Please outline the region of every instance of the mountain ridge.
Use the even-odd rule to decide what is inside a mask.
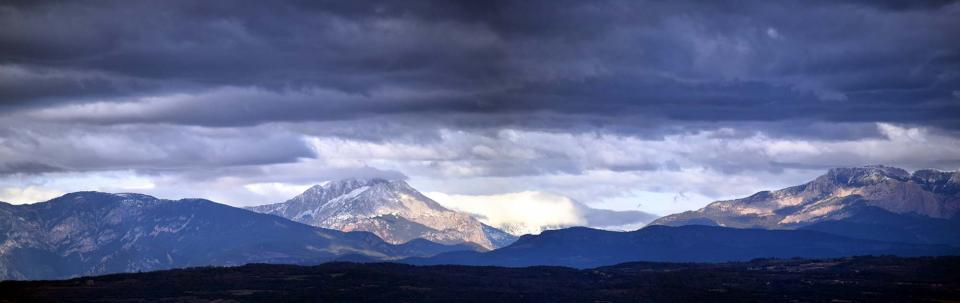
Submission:
[[[940,255],[954,255],[960,253],[960,246],[895,243],[851,238],[817,231],[799,230],[740,229],[723,227],[698,225],[672,226],[654,225],[630,232],[619,232],[580,227],[546,231],[538,235],[525,235],[509,246],[489,252],[448,252],[425,258],[413,257],[401,262],[418,265],[439,265],[444,264],[517,267],[536,266],[564,266],[578,268],[590,268],[629,262],[718,262],[747,261],[757,258],[828,258],[863,255],[931,256]]]
[[[807,183],[778,190],[758,192],[745,198],[713,202],[700,209],[666,216],[653,221],[650,225],[665,225],[676,226],[692,224],[714,225],[740,228],[797,229],[823,222],[835,222],[858,216],[859,212],[866,212],[877,220],[883,218],[888,221],[882,229],[879,222],[872,223],[880,229],[895,230],[898,221],[916,221],[911,216],[936,221],[960,221],[960,172],[945,172],[933,170],[919,170],[911,173],[899,168],[884,166],[862,166],[864,167],[835,168]],[[924,230],[912,230],[913,236],[899,235],[895,238],[883,238],[883,232],[873,235],[859,234],[868,238],[891,240],[913,239],[923,242],[923,233],[951,233],[950,222],[925,224]],[[937,239],[943,240],[960,238],[960,230],[953,230],[954,236],[946,235]],[[844,230],[837,228],[827,228],[836,233],[844,234]],[[947,244],[960,244],[958,239]],[[935,225],[942,229],[932,230]]]
[[[417,238],[422,238],[442,244],[473,243],[491,250],[511,241],[509,235],[484,224],[471,215],[448,209],[424,195],[402,180],[374,179],[345,179],[311,187],[302,193],[284,202],[251,207],[246,208],[261,213],[276,215],[309,225],[345,231],[359,230],[372,232],[388,242],[396,244],[404,243]],[[492,237],[498,237],[495,242]]]
[[[751,215],[790,215],[780,217],[776,224],[787,224],[796,223],[825,214],[843,204],[848,204],[852,200],[843,201],[845,197],[859,196],[864,203],[898,213],[908,213],[912,212],[935,218],[950,218],[960,213],[960,196],[956,196],[960,172],[941,172],[929,170],[921,170],[912,175],[901,169],[882,166],[867,166],[855,168],[836,168],[810,182],[800,185],[772,191],[761,191],[745,198],[713,202],[702,209],[661,217],[650,224],[663,224],[689,217],[697,217],[711,219],[712,214]],[[743,227],[753,227],[735,223],[716,222],[724,226]],[[923,178],[932,174],[935,178]],[[929,179],[936,183],[928,183]]]
[[[140,194],[113,194],[97,192],[75,192],[44,202],[22,205],[0,204],[0,279],[27,279],[60,278],[83,275],[152,270],[193,266],[222,265],[240,265],[248,263],[319,263],[348,254],[366,255],[375,260],[393,259],[416,255],[429,255],[445,251],[472,248],[418,242],[407,245],[395,245],[384,242],[371,232],[343,232],[309,226],[274,216],[257,213],[203,199],[166,200]]]

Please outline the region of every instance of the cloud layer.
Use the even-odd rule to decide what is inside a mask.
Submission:
[[[734,4],[693,1],[487,1],[483,2],[407,1],[401,3],[300,1],[278,3],[82,1],[67,2],[15,1],[0,4],[0,105],[0,200],[19,203],[33,202],[75,190],[140,191],[167,197],[206,197],[240,206],[283,201],[303,186],[344,177],[406,178],[417,188],[466,200],[505,196],[482,209],[529,209],[539,201],[576,201],[594,207],[665,214],[701,206],[706,202],[804,182],[831,167],[871,164],[951,170],[960,169],[960,3],[954,1],[745,1]],[[526,192],[552,193],[550,198],[524,200],[511,195]],[[585,214],[569,217],[557,211],[557,221],[584,220]],[[623,225],[605,216],[608,225]]]
[[[426,193],[427,196],[448,208],[472,214],[484,223],[516,235],[537,234],[545,230],[576,226],[582,226],[618,230],[634,230],[657,218],[659,216],[637,211],[617,211],[591,208],[567,197],[550,193],[528,191],[493,195],[452,195],[436,192]]]

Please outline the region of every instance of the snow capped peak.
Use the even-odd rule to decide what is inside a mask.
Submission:
[[[305,191],[300,195],[314,196],[329,192],[336,193],[348,192],[361,187],[371,187],[382,184],[395,184],[409,187],[404,180],[391,180],[380,178],[349,178],[347,179],[336,180],[314,185]]]
[[[360,230],[373,232],[388,242],[399,244],[418,238],[423,238],[436,242],[449,244],[471,242],[490,249],[494,246],[479,221],[467,214],[454,211],[446,208],[421,193],[402,180],[391,180],[379,178],[362,179],[354,178],[328,182],[322,185],[314,186],[286,202],[249,208],[254,211],[278,215],[299,222],[319,227],[348,231]],[[388,220],[389,215],[404,219],[402,220]]]
[[[751,228],[758,226],[773,228],[796,226],[847,217],[857,209],[864,207],[874,207],[897,214],[913,214],[934,218],[947,219],[960,215],[960,185],[956,181],[960,172],[943,172],[932,170],[921,170],[911,174],[902,169],[888,166],[864,166],[862,167],[836,168],[806,184],[769,192],[761,192],[746,198],[714,202],[699,210],[667,216],[657,220],[653,224],[715,224],[733,227]]]
[[[373,178],[349,178],[328,182],[324,185],[348,184],[359,185],[365,185],[369,186],[372,185],[390,183],[396,183],[400,182],[405,183],[405,181],[398,179],[390,179],[375,177]]]
[[[281,204],[287,204],[291,203],[318,206],[326,204],[334,200],[347,200],[354,199],[368,189],[372,188],[376,189],[375,191],[384,194],[395,194],[401,192],[417,192],[402,180],[390,180],[379,178],[362,179],[360,178],[352,178],[327,182],[312,186],[299,195]],[[357,189],[365,189],[360,191]]]
[[[960,171],[946,172],[936,170],[927,169],[916,171],[911,177],[911,181],[915,182],[926,189],[936,193],[948,195],[955,195],[960,194]]]
[[[868,166],[844,168],[835,168],[830,170],[825,176],[834,181],[840,184],[849,185],[858,185],[875,184],[883,181],[890,180],[905,181],[910,179],[910,173],[905,170],[899,168],[880,165],[868,165]]]
[[[911,177],[913,180],[926,183],[960,183],[960,171],[948,172],[930,169],[916,170]]]

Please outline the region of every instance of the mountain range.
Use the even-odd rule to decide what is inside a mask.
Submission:
[[[784,229],[806,229],[823,231],[852,237],[887,241],[936,244],[960,244],[960,172],[944,172],[932,170],[920,170],[911,174],[902,169],[883,166],[866,166],[849,168],[836,168],[808,183],[775,191],[762,191],[745,198],[714,202],[701,209],[667,216],[654,221],[650,225],[665,225],[678,226],[696,224],[743,228]]]
[[[690,225],[677,227],[663,226],[650,226],[631,232],[608,231],[581,227],[545,231],[539,235],[524,236],[510,246],[488,252],[466,251],[453,251],[426,258],[413,257],[402,261],[410,264],[423,265],[451,264],[517,267],[543,265],[590,268],[634,261],[669,262],[716,262],[747,261],[757,258],[829,258],[845,256],[864,255],[928,256],[960,254],[960,247],[945,245],[894,243],[850,238],[816,231],[792,230],[737,229],[713,226]]]
[[[921,170],[911,174],[902,169],[882,166],[834,168],[809,183],[774,191],[765,191],[740,199],[714,202],[701,209],[662,217],[644,228],[630,232],[617,232],[578,227],[544,232],[535,236],[524,236],[510,246],[489,252],[454,251],[427,258],[414,257],[405,261],[415,264],[457,264],[511,266],[558,265],[583,268],[607,265],[630,261],[701,262],[745,261],[753,258],[790,257],[821,258],[865,254],[902,256],[960,254],[960,172],[943,172],[932,170]]]
[[[871,166],[834,169],[806,184],[773,191],[765,191],[740,199],[714,202],[701,209],[663,217],[644,228],[626,233],[579,227],[566,228],[517,237],[482,223],[471,215],[446,208],[416,191],[403,180],[347,179],[313,187],[286,202],[243,209],[201,199],[166,200],[133,193],[76,192],[35,204],[15,205],[0,202],[0,279],[46,279],[210,265],[224,266],[251,263],[279,263],[308,264],[332,261],[390,261],[417,264],[454,264],[511,266],[556,265],[584,268],[633,261],[697,262],[741,261],[756,258],[820,258],[870,254],[910,256],[960,254],[960,173],[923,170],[912,173],[893,167]]]
[[[344,232],[305,225],[275,216],[261,214],[201,199],[165,200],[138,194],[112,194],[96,192],[77,192],[39,203],[23,205],[0,204],[0,279],[46,279],[123,272],[147,271],[172,268],[215,265],[240,265],[250,263],[318,263],[356,255],[375,260],[391,260],[413,256],[426,256],[452,250],[474,249],[466,245],[447,246],[423,240],[411,241],[401,245],[389,244],[368,232]]]
[[[471,243],[486,249],[495,249],[511,243],[517,238],[500,230],[482,223],[471,215],[448,209],[431,199],[425,196],[402,180],[374,179],[347,179],[314,186],[297,196],[285,202],[247,208],[253,211],[280,216],[294,221],[314,226],[345,231],[369,231],[390,243],[399,244],[420,238],[443,244]]]

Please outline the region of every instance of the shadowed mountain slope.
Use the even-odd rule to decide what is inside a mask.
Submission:
[[[164,200],[141,194],[112,194],[96,192],[79,192],[65,195],[46,202],[24,205],[0,204],[0,279],[45,279],[120,272],[131,272],[206,265],[240,265],[248,263],[315,263],[330,260],[346,254],[357,254],[381,260],[413,256],[426,256],[445,251],[471,248],[418,242],[407,245],[394,245],[386,243],[371,233],[361,232],[347,233],[305,225],[274,216],[260,214],[202,199]]]
[[[713,262],[744,261],[756,258],[828,258],[859,255],[889,255],[908,256],[951,255],[960,253],[960,248],[949,246],[893,243],[855,239],[814,231],[746,229],[739,229],[709,226],[690,225],[681,227],[651,226],[633,232],[617,232],[583,228],[574,228],[546,231],[539,235],[524,236],[509,246],[489,252],[453,252],[441,254],[428,258],[412,258],[403,261],[420,265],[439,264],[514,266],[551,265],[585,268],[635,261],[666,262]]]

